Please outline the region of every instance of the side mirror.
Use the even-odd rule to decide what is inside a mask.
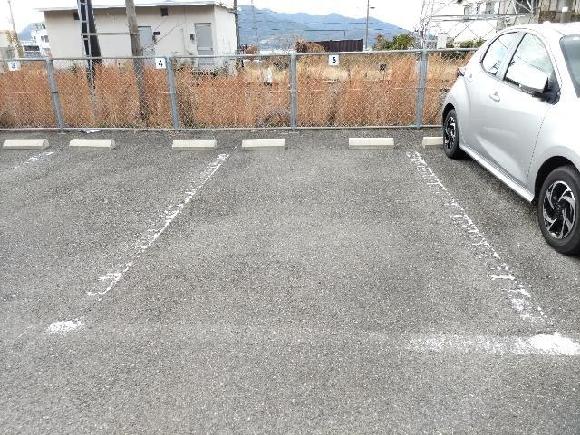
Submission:
[[[544,94],[548,88],[549,76],[545,73],[533,67],[523,64],[518,63],[510,66],[506,75],[506,79],[518,85],[522,91],[535,95]]]

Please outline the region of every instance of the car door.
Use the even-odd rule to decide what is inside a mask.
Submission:
[[[469,70],[466,75],[470,100],[470,118],[466,124],[467,128],[462,128],[462,134],[468,147],[483,158],[489,160],[487,153],[488,147],[486,143],[489,136],[488,131],[490,127],[489,120],[490,112],[494,111],[494,93],[501,82],[501,76],[517,43],[521,38],[521,32],[515,31],[501,34],[491,43],[478,64]]]
[[[479,136],[479,141],[484,153],[492,164],[516,181],[523,185],[526,184],[529,165],[533,154],[540,129],[548,111],[553,107],[553,102],[549,102],[522,89],[517,81],[515,72],[518,67],[532,68],[546,74],[550,79],[548,87],[553,89],[558,87],[555,71],[547,49],[539,37],[531,33],[526,33],[522,38],[508,64],[502,81],[497,81],[484,92],[489,92]]]

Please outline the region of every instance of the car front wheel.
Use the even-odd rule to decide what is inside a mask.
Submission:
[[[537,208],[538,219],[541,230],[548,243],[557,251],[565,255],[580,255],[580,217],[578,213],[580,209],[580,174],[573,166],[563,166],[552,171],[545,180],[539,193]]]
[[[449,111],[445,118],[443,126],[443,143],[444,151],[450,159],[460,159],[466,156],[459,146],[459,126],[456,112],[454,109]]]

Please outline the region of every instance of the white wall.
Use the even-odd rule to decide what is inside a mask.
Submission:
[[[216,26],[214,32],[216,34],[215,41],[217,41],[217,49],[220,54],[230,55],[231,54],[235,54],[237,50],[236,41],[235,15],[224,8],[215,8],[215,18]]]
[[[233,14],[229,13],[223,7],[205,6],[169,6],[169,15],[162,18],[159,7],[137,7],[137,17],[139,26],[150,26],[153,32],[160,32],[156,39],[154,46],[155,55],[160,56],[189,55],[197,55],[195,39],[191,40],[190,35],[194,33],[195,23],[211,23],[213,30],[214,50],[217,55],[224,54],[231,54],[235,52],[235,19]],[[95,9],[95,20],[103,57],[123,57],[131,55],[130,43],[125,12],[123,8],[113,8],[109,9]],[[80,33],[80,21],[73,21],[73,11],[45,12],[45,21],[49,37],[53,57],[78,57],[83,55],[82,43]]]
[[[73,11],[52,11],[44,13],[45,23],[48,34],[51,47],[52,56],[56,58],[65,57],[80,57],[84,56],[81,35],[80,21],[73,21]]]
[[[0,48],[6,48],[10,47],[10,44],[7,33],[9,31],[0,31]]]

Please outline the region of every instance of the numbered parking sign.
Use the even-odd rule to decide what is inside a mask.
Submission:
[[[165,58],[157,58],[155,59],[156,69],[166,69],[167,67]]]
[[[19,61],[9,61],[8,64],[8,70],[11,71],[18,71],[21,69],[21,65]]]
[[[339,66],[340,62],[340,56],[338,55],[329,55],[329,65],[332,66]]]

